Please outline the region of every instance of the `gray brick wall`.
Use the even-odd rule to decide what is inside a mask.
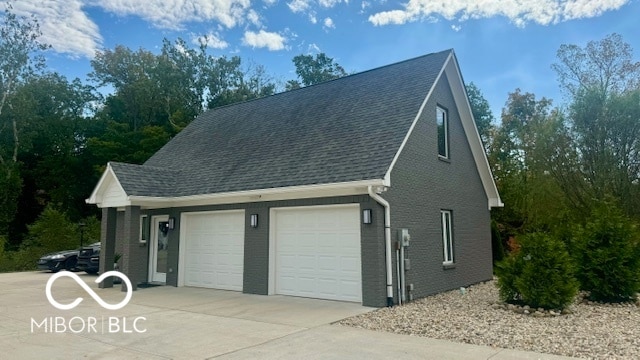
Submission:
[[[174,271],[167,274],[167,284],[177,286],[179,253],[180,218],[182,213],[241,209],[245,209],[245,244],[243,284],[243,292],[257,294],[268,294],[269,258],[269,208],[283,207],[360,203],[361,209],[368,208],[373,210],[374,223],[370,225],[361,225],[362,281],[363,304],[367,306],[386,306],[385,283],[384,228],[384,210],[380,205],[370,199],[368,195],[350,196],[279,201],[236,204],[159,209],[141,212],[150,216],[168,214],[176,219],[176,228],[169,232],[169,265]],[[259,228],[251,228],[249,224],[249,218],[251,214],[259,214]],[[140,272],[137,276],[148,278],[148,269]],[[139,255],[148,259],[148,249]],[[145,261],[145,266],[148,266],[148,260]]]
[[[396,241],[398,228],[408,228],[411,235],[411,244],[406,253],[411,262],[411,269],[406,272],[406,284],[414,283],[413,297],[417,298],[491,279],[492,275],[492,257],[490,235],[490,215],[487,199],[460,120],[445,74],[443,74],[391,174],[391,188],[383,196],[391,203],[392,239]],[[443,247],[441,236],[440,209],[451,210],[453,215],[454,257],[455,266],[446,270],[443,266]],[[448,109],[450,160],[445,161],[438,159],[436,116],[436,105]]]

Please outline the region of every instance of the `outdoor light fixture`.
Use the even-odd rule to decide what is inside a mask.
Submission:
[[[257,228],[258,226],[258,214],[251,214],[250,217],[250,226],[253,228]]]
[[[370,209],[364,209],[363,212],[363,223],[366,224],[371,224],[372,222],[372,210]]]
[[[168,228],[169,230],[173,230],[175,226],[175,219],[174,217],[170,217],[168,223]]]

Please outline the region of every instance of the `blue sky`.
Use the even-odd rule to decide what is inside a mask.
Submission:
[[[33,14],[38,18],[44,33],[42,40],[52,45],[54,49],[47,55],[49,67],[71,78],[78,77],[84,80],[91,70],[89,62],[95,51],[121,44],[133,49],[144,48],[156,52],[165,37],[171,40],[180,37],[196,46],[198,39],[207,34],[211,52],[215,55],[240,55],[244,61],[263,65],[275,79],[282,82],[296,77],[291,59],[296,55],[323,52],[332,57],[349,72],[358,72],[429,53],[451,48],[456,52],[465,82],[474,82],[488,99],[497,119],[509,93],[517,88],[553,99],[560,106],[564,101],[551,67],[560,44],[575,44],[583,46],[590,40],[599,40],[616,31],[635,49],[635,59],[640,58],[640,0],[340,0],[47,0],[13,0],[14,11],[22,15]]]

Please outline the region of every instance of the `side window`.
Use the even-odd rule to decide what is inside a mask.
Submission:
[[[448,115],[446,110],[440,107],[437,107],[437,113],[436,111],[437,119],[437,125],[438,147],[438,156],[449,159],[449,153],[448,130]]]
[[[139,242],[142,243],[146,243],[149,238],[149,229],[150,231],[149,224],[149,217],[146,215],[141,215],[140,218],[140,235]]]
[[[441,223],[443,246],[444,251],[443,258],[443,264],[453,264],[454,262],[453,244],[452,223],[452,212],[449,210],[441,210]]]

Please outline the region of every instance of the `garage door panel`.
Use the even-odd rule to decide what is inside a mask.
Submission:
[[[359,206],[315,207],[275,210],[275,281],[276,293],[288,295],[361,302],[361,274]]]
[[[243,278],[244,244],[244,212],[210,212],[209,213],[193,214],[186,215],[185,246],[185,273],[184,284],[188,286],[207,287],[212,288],[241,291]]]

